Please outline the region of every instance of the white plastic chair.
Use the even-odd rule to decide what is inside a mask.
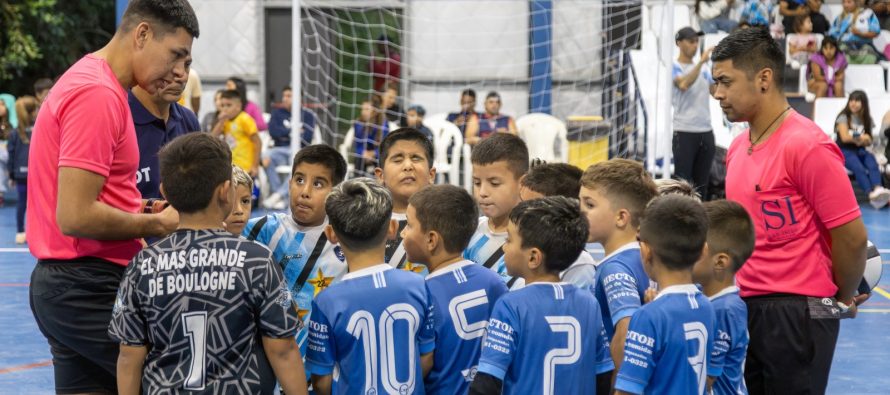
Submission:
[[[350,128],[345,135],[343,142],[339,145],[338,150],[346,162],[347,164],[347,173],[350,174],[354,171],[354,164],[352,158],[352,152],[354,148],[354,138],[355,134],[354,127],[350,127]]]
[[[463,146],[463,136],[458,127],[452,123],[441,119],[434,119],[432,120],[424,119],[424,125],[431,129],[433,133],[435,150],[434,163],[437,172],[436,183],[443,183],[446,173],[448,176],[449,183],[457,186],[461,186],[460,173],[460,164],[462,151],[459,147]],[[454,146],[450,160],[448,157],[448,148],[453,145]]]
[[[884,81],[884,68],[876,64],[865,65],[855,64],[851,64],[846,67],[844,83],[845,93],[848,94],[856,90],[861,90],[866,92],[869,97],[883,95],[886,91],[886,85]]]
[[[447,120],[448,113],[436,113],[438,114],[433,114],[424,116],[423,124],[433,123],[436,123]]]
[[[471,151],[471,147],[467,144],[463,144],[461,149],[462,155],[465,159],[463,162],[463,186],[472,196],[473,192],[472,174]]]
[[[814,105],[814,121],[823,131],[825,133],[833,139],[835,138],[835,130],[834,132],[835,121],[838,115],[844,108],[848,98],[816,98]]]
[[[542,113],[531,113],[519,117],[516,121],[519,136],[528,146],[530,158],[538,158],[550,162],[560,162],[564,163],[568,161],[568,150],[567,131],[565,123],[559,119],[551,115]]]

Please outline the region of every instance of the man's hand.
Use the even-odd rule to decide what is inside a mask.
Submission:
[[[709,47],[702,52],[701,57],[699,61],[699,63],[703,64],[709,61],[710,60],[710,56],[714,48],[715,47]]]

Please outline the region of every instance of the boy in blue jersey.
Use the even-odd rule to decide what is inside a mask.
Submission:
[[[325,204],[330,223],[325,229],[326,237],[342,246],[350,270],[340,281],[318,295],[313,302],[309,330],[309,342],[306,362],[316,394],[425,394],[423,377],[432,365],[435,340],[432,317],[432,304],[423,277],[394,268],[383,261],[387,238],[395,237],[397,223],[391,219],[392,203],[389,193],[384,187],[367,177],[343,182],[330,193]]]
[[[476,367],[481,351],[481,343],[493,305],[504,294],[508,291],[500,276],[491,271],[462,258],[462,253],[473,234],[478,216],[476,205],[471,196],[462,188],[451,185],[437,185],[424,188],[411,197],[407,213],[407,224],[402,231],[405,249],[410,261],[424,264],[432,271],[426,278],[426,283],[432,299],[436,340],[436,349],[449,351],[435,353],[432,369],[424,382],[428,395],[439,394],[443,395],[466,394],[476,372]]]
[[[392,217],[398,224],[398,231],[395,238],[387,241],[385,256],[385,262],[396,268],[413,272],[426,276],[428,271],[426,266],[420,265],[406,259],[405,249],[402,242],[401,230],[406,226],[406,213],[411,196],[421,189],[432,184],[435,179],[436,170],[433,166],[434,155],[432,142],[416,129],[410,128],[401,128],[387,135],[382,141],[380,147],[380,161],[381,165],[374,170],[377,181],[386,187],[390,192],[393,204]]]
[[[623,159],[613,159],[590,166],[582,175],[579,195],[582,209],[588,220],[590,233],[588,241],[600,243],[604,247],[605,255],[597,269],[594,293],[600,305],[604,324],[610,344],[611,355],[617,369],[623,360],[624,341],[630,318],[641,306],[646,291],[649,287],[649,278],[644,271],[636,238],[641,215],[649,201],[657,195],[657,189],[653,181],[640,163]],[[599,377],[600,382],[610,382],[612,377]]]
[[[560,281],[559,273],[569,267],[583,250],[587,238],[588,226],[575,200],[559,196],[554,196],[522,202],[510,212],[508,227],[508,239],[503,248],[509,273],[524,278],[527,285],[522,289],[508,293],[496,302],[490,319],[476,376],[470,388],[470,394],[507,394],[530,393],[553,394],[597,394],[596,374],[614,369],[609,355],[598,304],[590,292]]]
[[[755,243],[755,237],[753,223],[746,210],[736,202],[721,200],[703,203],[708,217],[707,250],[702,259],[697,262],[693,270],[693,281],[701,285],[703,293],[710,299],[716,316],[716,329],[713,334],[714,346],[711,356],[711,367],[715,375],[707,379],[713,395],[730,395],[747,394],[743,373],[743,366],[746,356],[749,339],[747,324],[747,307],[739,295],[738,289],[734,283],[735,274],[752,254]]]
[[[527,145],[518,137],[510,134],[496,133],[474,147],[471,155],[473,187],[473,194],[483,216],[479,220],[476,231],[464,253],[465,258],[492,270],[501,275],[509,288],[514,285],[516,278],[508,275],[504,264],[502,247],[507,237],[507,227],[510,211],[519,204],[520,178],[528,172],[529,162]]]
[[[305,147],[295,155],[289,191],[290,213],[275,213],[250,220],[241,234],[248,239],[256,241],[267,246],[272,251],[275,260],[283,270],[286,282],[295,302],[294,306],[301,322],[296,339],[305,357],[307,332],[304,324],[308,321],[312,301],[316,295],[344,275],[348,269],[339,248],[324,235],[324,228],[328,224],[324,203],[332,188],[341,183],[346,175],[346,163],[340,154],[330,146],[318,144]]]
[[[580,181],[583,171],[574,165],[562,163],[545,163],[532,166],[529,171],[520,181],[520,199],[524,201],[549,196],[561,196],[576,199],[580,191]],[[560,274],[561,280],[592,292],[594,288],[596,270],[596,262],[587,251],[582,251],[577,260],[568,268]],[[519,278],[511,289],[517,289],[525,283]]]
[[[674,194],[656,198],[645,210],[639,230],[640,252],[646,273],[662,287],[655,299],[638,310],[631,319],[626,338],[623,362],[618,370],[615,386],[616,394],[644,394],[684,395],[705,393],[707,376],[716,373],[709,364],[714,340],[715,315],[711,304],[692,282],[693,265],[703,256],[707,234],[708,220],[702,205],[690,197]]]

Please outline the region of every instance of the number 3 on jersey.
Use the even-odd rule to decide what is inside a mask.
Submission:
[[[382,312],[377,326],[373,316],[367,311],[362,310],[354,313],[349,319],[347,330],[357,339],[361,339],[365,361],[365,377],[364,394],[371,394],[379,392],[377,388],[378,366],[382,368],[381,377],[386,394],[400,394],[413,393],[415,385],[414,379],[416,366],[414,361],[415,349],[415,336],[420,326],[420,315],[410,304],[400,303],[391,305]],[[408,330],[406,355],[411,356],[408,366],[407,381],[401,382],[397,379],[395,349],[400,346],[395,345],[394,325],[396,320],[404,320],[408,325]],[[380,340],[379,349],[377,343],[379,326]],[[378,357],[378,348],[380,352]]]

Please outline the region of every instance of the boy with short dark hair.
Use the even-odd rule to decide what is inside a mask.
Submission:
[[[346,162],[335,149],[327,145],[318,144],[303,148],[294,157],[290,182],[290,213],[274,213],[250,220],[241,234],[249,240],[254,240],[272,249],[274,259],[282,269],[299,319],[305,323],[308,319],[314,297],[344,275],[347,269],[341,249],[324,235],[324,229],[328,222],[324,204],[325,200],[333,188],[342,182],[346,174]],[[301,325],[296,335],[297,342],[304,356],[308,333],[305,325]]]
[[[243,110],[243,100],[240,93],[235,90],[223,90],[220,94],[220,107],[217,122],[211,131],[212,135],[216,137],[223,136],[232,150],[233,164],[248,172],[253,178],[257,176],[261,158],[262,144],[258,134],[257,126],[252,117]]]
[[[508,276],[504,261],[502,247],[507,237],[507,227],[510,211],[519,204],[520,180],[528,171],[529,159],[527,146],[520,138],[514,135],[502,133],[496,133],[475,146],[471,155],[474,197],[480,208],[481,214],[476,231],[464,253],[465,258],[492,270],[501,275],[508,287],[512,287],[518,278]]]
[[[371,179],[361,178],[347,181],[336,187],[327,198],[325,205],[330,221],[324,232],[330,240],[341,245],[350,270],[341,281],[319,294],[312,303],[307,361],[315,392],[321,395],[349,393],[375,394],[380,393],[425,394],[423,378],[432,364],[435,343],[430,296],[421,277],[394,268],[383,261],[387,238],[395,236],[396,222],[391,219],[392,201],[387,190]],[[339,376],[335,385],[332,379],[336,368]]]
[[[527,287],[509,293],[496,302],[489,323],[476,378],[471,386],[470,394],[515,394],[531,392],[549,394],[596,394],[595,374],[614,369],[609,357],[598,302],[589,292],[560,281],[559,273],[569,267],[583,250],[587,239],[588,227],[576,201],[560,196],[554,196],[522,202],[510,212],[508,227],[508,239],[503,248],[509,273],[525,280]]]
[[[724,200],[703,203],[709,222],[707,237],[707,253],[698,261],[693,269],[693,280],[702,286],[702,290],[712,304],[716,317],[716,331],[712,334],[714,346],[711,356],[711,367],[715,375],[708,378],[709,387],[714,395],[733,395],[747,392],[743,375],[743,365],[745,361],[749,338],[747,326],[747,307],[739,295],[738,289],[735,285],[735,274],[752,254],[755,244],[754,225],[746,210],[738,203]]]
[[[424,382],[427,394],[466,394],[470,383],[475,375],[477,362],[481,353],[481,343],[494,302],[508,291],[500,276],[470,261],[463,259],[462,254],[474,232],[478,215],[476,205],[471,196],[462,188],[451,185],[434,185],[422,189],[410,198],[407,214],[407,224],[402,231],[404,247],[410,261],[426,265],[431,272],[426,278],[426,283],[432,299],[437,349],[450,351],[435,354],[432,369]]]
[[[380,167],[375,168],[374,172],[377,180],[390,191],[393,204],[392,217],[398,224],[398,232],[395,238],[387,241],[385,256],[385,261],[395,268],[407,270],[425,276],[429,273],[426,267],[406,260],[405,250],[402,244],[401,230],[406,226],[406,213],[410,197],[423,188],[434,183],[436,170],[433,166],[434,155],[432,142],[416,129],[410,128],[401,128],[388,134],[382,141],[380,147]]]
[[[637,310],[631,319],[624,347],[624,361],[619,368],[615,384],[616,394],[705,394],[707,376],[716,373],[710,364],[714,340],[715,315],[711,304],[693,283],[693,266],[703,255],[707,234],[708,220],[702,205],[690,197],[674,194],[657,198],[646,208],[639,230],[640,252],[646,273],[662,288],[654,300]]]
[[[275,265],[269,250],[259,244],[245,241],[219,227],[231,209],[233,199],[231,153],[225,144],[209,135],[195,133],[172,140],[160,153],[162,194],[180,214],[179,230],[142,251],[131,262],[122,281],[108,331],[110,337],[120,342],[120,354],[117,366],[119,391],[123,394],[202,391],[213,393],[232,392],[257,393],[260,388],[257,359],[251,357],[256,346],[264,348],[279,381],[287,393],[307,393],[300,353],[293,341],[297,320],[279,268]]]
[[[584,173],[581,179],[582,186],[579,194],[582,209],[585,213],[590,227],[589,241],[600,243],[604,248],[606,255],[598,267],[594,289],[596,298],[600,304],[607,335],[611,343],[611,354],[617,368],[622,364],[625,336],[630,318],[642,305],[645,292],[649,287],[649,278],[644,271],[636,237],[641,215],[649,201],[657,195],[657,189],[651,178],[640,163],[623,159],[614,159],[592,165]]]

